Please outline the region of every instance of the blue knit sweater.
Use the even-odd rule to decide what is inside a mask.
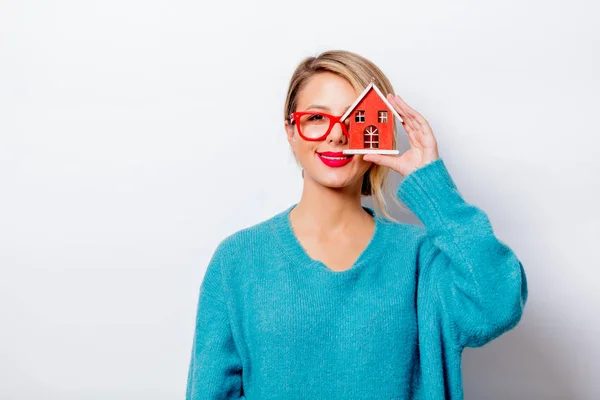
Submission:
[[[290,226],[289,214],[294,205],[267,220],[230,235],[219,244],[208,266],[200,287],[195,331],[186,394],[186,400],[244,398],[250,400],[287,399],[462,399],[461,355],[464,347],[482,346],[514,327],[520,321],[528,295],[526,276],[521,263],[511,249],[494,235],[489,219],[483,211],[463,199],[447,170],[441,157],[407,175],[398,188],[398,196],[423,223],[424,227],[391,221],[376,215],[371,208],[363,207],[375,217],[375,231],[368,245],[350,269],[339,272],[331,271],[320,261],[309,258]]]

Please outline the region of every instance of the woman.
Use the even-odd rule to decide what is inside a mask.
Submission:
[[[267,220],[230,235],[219,244],[208,266],[200,290],[186,399],[461,399],[463,395],[461,376],[461,354],[464,347],[480,347],[515,326],[521,318],[528,292],[525,271],[512,250],[495,236],[485,212],[463,200],[438,153],[436,140],[427,121],[399,97],[379,68],[365,58],[347,51],[329,51],[302,61],[291,80],[284,112],[285,128],[292,151],[303,170],[303,191],[300,201]],[[341,116],[372,79],[401,117],[412,148],[401,155],[355,155],[346,160],[334,156],[348,147],[348,138],[340,123],[333,124],[320,140],[307,140],[293,113],[307,110]],[[383,192],[390,169],[404,176],[396,194],[423,223],[424,227],[401,223],[390,218],[383,201]],[[384,217],[361,205],[361,195],[371,195]]]

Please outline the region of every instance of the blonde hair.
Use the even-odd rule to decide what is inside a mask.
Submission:
[[[371,61],[353,52],[341,50],[331,50],[322,53],[315,57],[311,56],[304,59],[298,65],[291,78],[284,107],[284,119],[291,123],[290,114],[296,110],[297,106],[298,95],[311,77],[321,72],[331,72],[347,80],[359,94],[373,80],[384,94],[394,93],[391,83],[382,71]],[[388,176],[389,168],[374,163],[364,175],[361,191],[362,196],[372,196],[374,205],[380,210],[377,214],[383,214],[387,219],[398,222],[388,212],[384,193],[389,193],[396,204],[402,209],[405,209],[396,198],[395,194],[390,191]],[[396,137],[397,125],[395,125],[392,141],[394,148],[396,147]]]

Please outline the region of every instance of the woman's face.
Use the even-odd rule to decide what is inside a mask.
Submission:
[[[327,159],[320,153],[327,152],[341,152],[349,147],[348,138],[344,135],[340,124],[336,123],[323,141],[306,141],[298,133],[297,127],[286,122],[286,129],[288,140],[296,157],[304,170],[304,179],[310,179],[324,186],[338,188],[350,186],[361,188],[364,175],[372,163],[363,160],[363,155],[341,155],[351,159],[349,163],[338,167],[327,164]],[[339,116],[343,115],[359,95],[348,81],[338,75],[328,72],[323,72],[312,76],[298,95],[296,111],[318,111]]]

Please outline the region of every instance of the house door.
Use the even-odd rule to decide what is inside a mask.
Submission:
[[[363,145],[365,149],[374,149],[379,148],[379,134],[378,130],[376,126],[370,125],[364,129],[363,140],[364,141]]]

